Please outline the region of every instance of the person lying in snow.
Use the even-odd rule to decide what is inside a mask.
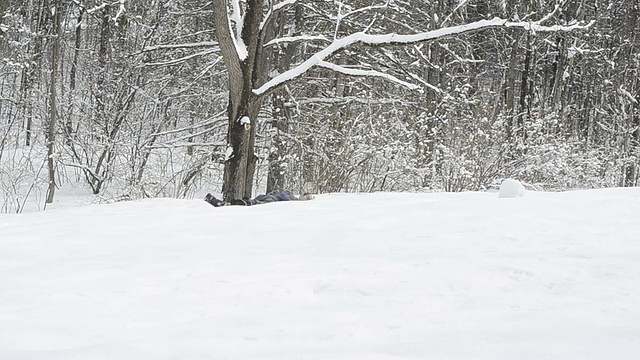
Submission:
[[[253,199],[241,199],[233,200],[228,203],[222,200],[217,199],[210,193],[206,195],[205,200],[207,202],[215,207],[218,207],[228,205],[237,205],[248,206],[273,202],[284,201],[288,201],[311,200],[315,198],[311,193],[306,193],[299,197],[294,196],[290,191],[278,191],[267,194],[257,196]]]

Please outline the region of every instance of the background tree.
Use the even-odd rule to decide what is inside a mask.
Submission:
[[[52,38],[50,65],[51,63],[49,86],[49,112],[47,138],[47,164],[49,176],[49,184],[47,194],[46,203],[53,203],[56,188],[54,152],[56,142],[57,118],[57,105],[58,101],[57,92],[57,73],[60,60],[60,46],[62,34],[62,0],[55,0],[49,9],[52,18],[51,22],[52,26],[51,40]]]

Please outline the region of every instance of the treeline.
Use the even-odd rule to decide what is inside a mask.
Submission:
[[[264,45],[271,61],[265,72],[273,76],[304,62],[322,43],[356,32],[409,34],[496,17],[521,21],[544,19],[550,26],[594,22],[584,30],[540,33],[513,28],[485,30],[408,46],[378,47],[355,46],[334,55],[331,62],[349,71],[336,72],[326,68],[313,69],[302,82],[293,82],[273,93],[262,103],[256,130],[256,190],[286,188],[303,192],[440,190],[455,191],[484,189],[504,177],[516,177],[542,190],[637,185],[639,176],[640,76],[640,4],[634,0],[577,1],[513,1],[448,0],[430,1],[284,1],[264,2],[272,8],[286,4],[270,24],[272,32],[296,41],[272,41]],[[205,187],[210,191],[221,191],[222,165],[228,159],[227,140],[228,82],[214,24],[213,5],[207,0],[161,1],[123,0],[107,2],[91,0],[0,0],[0,211],[21,211],[29,202],[53,201],[56,188],[79,183],[104,198],[187,197]],[[408,89],[389,77],[420,86],[418,90]]]

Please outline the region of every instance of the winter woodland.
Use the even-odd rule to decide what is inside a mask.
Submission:
[[[283,188],[297,192],[456,191],[484,189],[507,177],[517,178],[538,189],[554,190],[638,185],[640,136],[640,3],[636,0],[495,1],[467,0],[229,0],[0,0],[0,212],[21,212],[27,203],[43,208],[55,200],[56,190],[69,186],[81,188],[106,201],[151,197],[193,197],[207,191],[221,193],[228,199]]]

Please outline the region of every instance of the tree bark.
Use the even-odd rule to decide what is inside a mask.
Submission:
[[[50,112],[48,128],[47,147],[47,162],[49,177],[49,184],[47,194],[46,203],[53,203],[56,189],[55,176],[55,167],[54,154],[56,138],[57,119],[56,115],[57,107],[57,95],[56,91],[57,81],[57,72],[60,54],[61,30],[61,0],[55,0],[54,4],[53,25],[53,40],[51,54],[51,66],[50,89],[49,93],[50,101]]]
[[[272,125],[276,134],[273,139],[272,149],[269,155],[269,166],[267,180],[267,193],[278,190],[283,190],[286,185],[285,173],[283,167],[285,160],[283,157],[286,151],[285,138],[283,135],[289,131],[289,125],[293,116],[293,110],[287,106],[285,100],[289,95],[285,90],[281,89],[272,95]],[[271,63],[275,64],[279,73],[282,73],[290,68],[300,44],[294,42],[285,46],[284,49],[276,48],[271,53],[269,58]],[[269,25],[267,38],[270,38],[286,32],[286,18],[283,13],[278,15]],[[297,6],[295,10],[294,29],[297,29],[292,35],[294,36],[299,35],[299,31],[302,27],[303,10],[303,6]]]
[[[76,88],[76,79],[78,68],[79,57],[80,53],[80,49],[82,42],[82,23],[85,10],[84,8],[81,8],[77,20],[75,31],[75,40],[73,60],[71,65],[70,74],[70,88],[71,92],[74,92]]]
[[[69,74],[69,90],[70,90],[68,107],[69,109],[65,124],[64,125],[64,134],[66,137],[66,142],[68,146],[72,147],[74,146],[72,140],[74,132],[72,116],[76,113],[76,106],[74,102],[76,94],[76,84],[80,53],[80,49],[82,42],[82,26],[81,26],[85,12],[85,8],[81,8],[76,23],[73,57]]]
[[[517,129],[518,135],[524,143],[526,136],[525,120],[529,117],[531,101],[530,96],[530,77],[532,57],[532,53],[530,35],[527,35],[525,61],[523,70],[521,74],[520,94],[519,107],[519,112],[517,117],[518,123]]]
[[[227,111],[228,121],[228,129],[227,140],[231,153],[229,157],[225,162],[223,192],[223,198],[228,201],[252,197],[253,181],[257,157],[254,153],[255,138],[258,116],[262,99],[253,93],[254,88],[265,77],[260,74],[262,69],[267,68],[261,63],[262,55],[260,32],[260,24],[263,18],[262,0],[250,0],[246,2],[240,39],[235,39],[231,31],[226,0],[214,0],[213,4],[216,33],[226,66],[229,79],[229,98]],[[236,48],[236,41],[240,46],[246,46],[247,56],[241,59]]]
[[[284,140],[282,135],[288,131],[288,125],[291,116],[290,111],[286,107],[284,99],[286,95],[283,91],[273,95],[272,104],[272,126],[276,133],[273,138],[273,143],[271,151],[269,155],[269,164],[267,180],[267,187],[266,192],[268,193],[279,190],[283,190],[285,186],[285,179],[283,166],[284,162],[283,156],[285,149],[283,142]]]

